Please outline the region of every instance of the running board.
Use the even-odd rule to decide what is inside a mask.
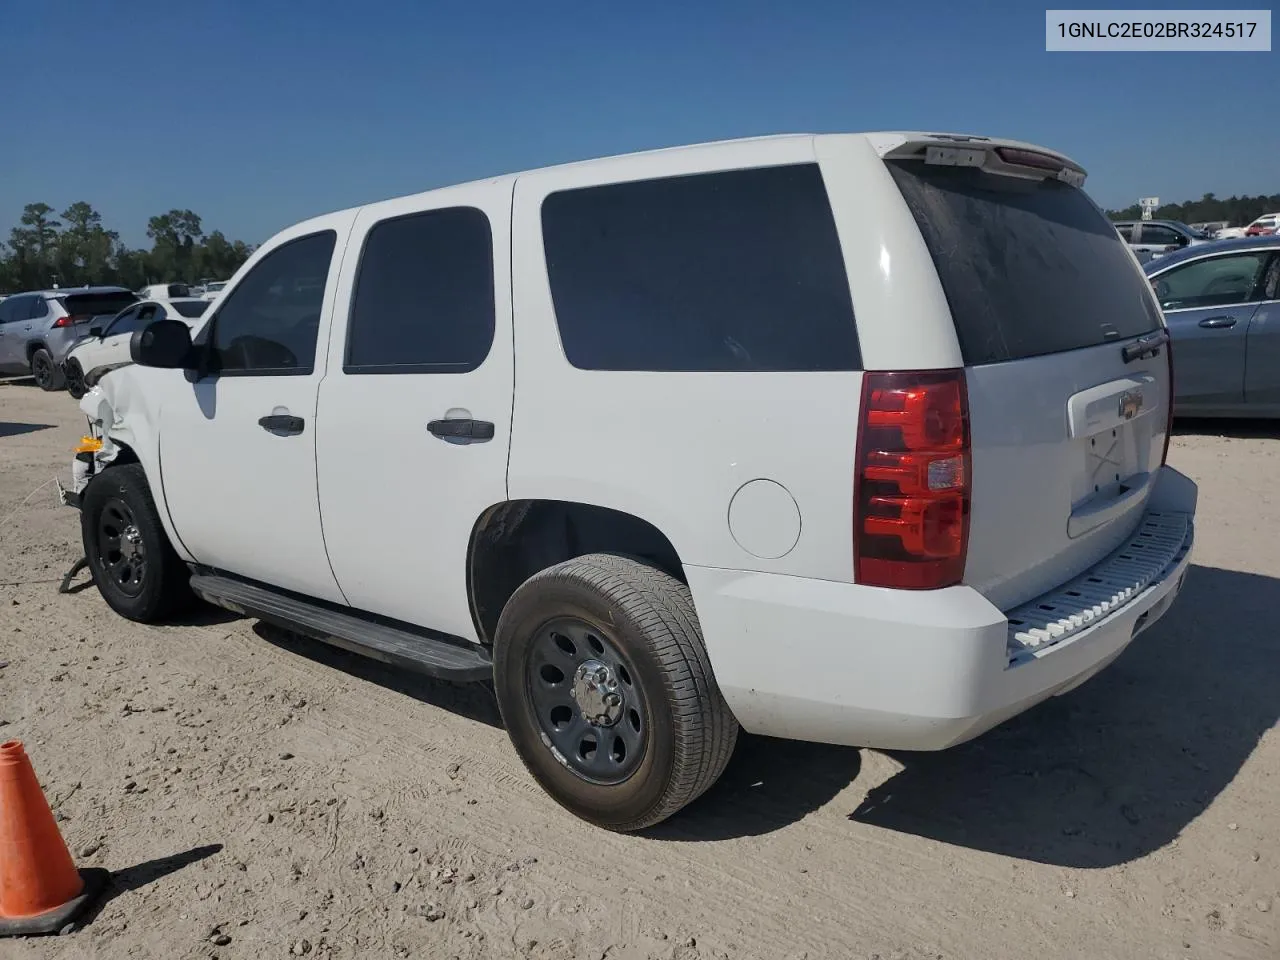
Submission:
[[[492,663],[487,649],[466,640],[432,632],[418,632],[338,610],[321,603],[300,598],[264,587],[201,570],[193,574],[190,581],[193,591],[207,602],[245,616],[250,616],[346,650],[396,666],[452,681],[476,681],[492,679]]]

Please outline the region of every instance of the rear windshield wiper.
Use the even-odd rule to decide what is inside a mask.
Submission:
[[[1158,355],[1161,347],[1169,342],[1170,337],[1166,329],[1155,334],[1141,338],[1122,348],[1122,360],[1127,364],[1137,360]]]

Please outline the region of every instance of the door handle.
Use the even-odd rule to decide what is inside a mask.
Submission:
[[[294,435],[302,433],[304,429],[304,418],[290,415],[280,415],[274,414],[259,418],[258,424],[269,432]]]
[[[436,437],[454,443],[484,442],[492,439],[495,434],[495,427],[492,422],[461,418],[429,421],[427,430]]]
[[[1198,325],[1203,328],[1218,329],[1232,328],[1237,322],[1235,316],[1226,315],[1202,319]]]

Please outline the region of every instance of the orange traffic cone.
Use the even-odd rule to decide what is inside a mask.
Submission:
[[[0,744],[0,936],[28,935],[63,931],[100,890],[108,876],[103,870],[77,871],[41,790],[30,761],[19,740]]]

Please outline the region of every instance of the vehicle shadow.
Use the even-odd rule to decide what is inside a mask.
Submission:
[[[475,721],[502,729],[503,725],[491,683],[455,683],[392,667],[367,657],[258,621],[251,628],[260,638],[280,649],[387,689]]]
[[[657,840],[699,842],[763,835],[788,826],[830,802],[856,778],[861,768],[861,752],[855,748],[775,739],[743,733],[725,774],[706,794],[676,816],[642,833]]]
[[[34,423],[24,423],[0,421],[0,438],[29,434],[43,430],[56,428],[54,424]]]
[[[1236,418],[1177,418],[1174,423],[1173,436],[1218,436],[1236,439],[1280,439],[1280,420]]]
[[[14,378],[9,378],[0,376],[0,386],[15,386],[32,387],[36,386],[34,378],[28,374]]]
[[[1231,781],[1280,714],[1280,647],[1267,627],[1280,603],[1280,579],[1195,565],[1170,615],[1137,640],[1115,664],[1074,692],[1051,700],[973,742],[936,754],[894,754],[906,767],[873,791],[850,816],[850,820],[993,853],[1050,864],[1081,868],[1109,867],[1144,856],[1172,841]]]

